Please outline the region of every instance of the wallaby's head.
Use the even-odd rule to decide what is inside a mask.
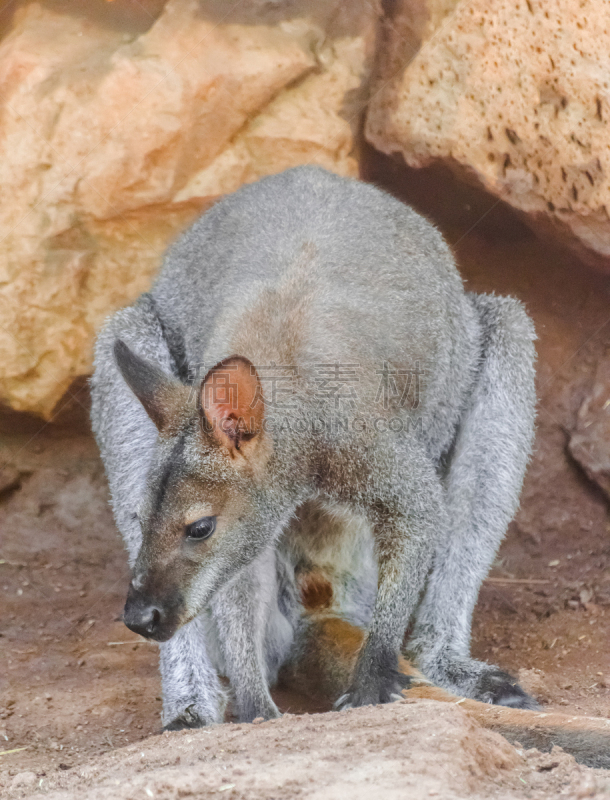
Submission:
[[[264,409],[260,382],[255,369],[247,359],[233,355],[212,368],[197,387],[188,387],[133,353],[121,340],[115,343],[115,357],[122,375],[158,429],[158,442],[147,480],[146,492],[138,512],[143,542],[136,562],[124,612],[125,624],[137,633],[163,642],[181,626],[197,615],[216,589],[259,553],[270,533],[259,523],[265,502],[264,479],[272,445],[263,430]]]

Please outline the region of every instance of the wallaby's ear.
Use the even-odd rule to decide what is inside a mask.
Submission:
[[[229,449],[232,455],[237,451],[243,451],[261,433],[264,415],[264,405],[261,386],[256,370],[249,360],[240,356],[232,356],[222,361],[210,370],[202,381],[200,399],[202,412],[205,418],[206,427],[219,442]]]
[[[114,355],[121,374],[128,385],[142,404],[147,413],[161,434],[168,429],[175,418],[178,410],[184,403],[185,388],[155,365],[151,364],[134,353],[122,340],[118,339],[114,345]]]

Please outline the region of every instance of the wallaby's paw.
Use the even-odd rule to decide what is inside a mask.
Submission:
[[[482,674],[477,682],[473,697],[478,700],[492,704],[527,710],[538,710],[540,706],[536,700],[525,692],[516,680],[506,672],[498,669],[490,669]]]
[[[179,716],[163,727],[162,731],[179,731],[187,729],[195,729],[201,727],[205,727],[205,723],[194,724],[191,720],[186,718],[183,716]]]
[[[190,706],[163,727],[163,731],[178,731],[188,729],[194,729],[204,727],[213,722],[198,715],[193,706]]]
[[[339,711],[361,706],[383,704],[398,701],[404,699],[403,690],[408,689],[413,685],[411,677],[392,669],[391,674],[385,675],[382,679],[375,682],[370,682],[363,686],[354,685],[334,703],[334,709]]]

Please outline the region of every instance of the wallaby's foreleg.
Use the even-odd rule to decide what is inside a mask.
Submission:
[[[160,644],[160,668],[163,691],[163,704],[162,721],[166,730],[180,730],[186,728],[195,728],[224,721],[227,698],[207,651],[204,626],[200,618],[196,618],[189,623],[180,628],[169,641]]]
[[[425,675],[435,683],[455,693],[488,702],[522,708],[535,708],[536,704],[510,676],[497,668],[470,658],[471,618],[480,588],[518,504],[520,490],[532,443],[535,409],[533,328],[520,304],[512,298],[470,295],[482,323],[482,360],[477,383],[458,430],[446,478],[447,504],[451,527],[439,540],[425,595],[417,614],[415,628],[408,649]]]
[[[141,545],[141,532],[138,517],[138,506],[143,495],[148,468],[157,437],[155,426],[118,371],[113,352],[115,340],[120,338],[141,355],[171,374],[174,366],[152,303],[145,294],[132,306],[117,312],[98,337],[95,353],[95,370],[91,382],[92,404],[92,424],[106,469],[115,521],[125,541],[130,565],[134,564]],[[163,723],[169,727],[192,727],[223,721],[225,700],[221,684],[208,656],[200,624],[195,620],[177,632],[171,640],[160,645],[160,666],[163,689]]]
[[[378,588],[373,614],[366,641],[360,652],[349,688],[337,704],[339,708],[389,702],[398,698],[407,681],[398,670],[398,655],[406,629],[421,592],[439,530],[446,525],[446,513],[440,481],[430,461],[416,442],[411,442],[408,450],[385,454],[382,461],[371,460],[372,476],[368,512],[372,524],[378,567]]]
[[[268,669],[265,639],[270,616],[278,613],[276,606],[278,592],[276,574],[275,551],[267,550],[218,592],[212,601],[212,613],[216,629],[217,645],[220,651],[222,660],[222,672],[229,678],[235,697],[236,712],[240,721],[248,722],[258,717],[266,719],[278,717],[280,713],[270,694]],[[287,640],[286,649],[291,644]]]
[[[484,727],[500,733],[512,742],[546,751],[557,745],[571,754],[581,763],[594,767],[610,768],[610,720],[555,713],[547,713],[496,706],[470,699],[460,698],[439,687],[431,685],[406,659],[399,657],[398,668],[409,682],[410,688],[402,694],[408,699],[426,699],[457,704]],[[291,657],[280,673],[280,680],[283,685],[331,705],[349,683],[361,647],[365,639],[365,632],[335,614],[322,612],[305,615],[297,629]]]

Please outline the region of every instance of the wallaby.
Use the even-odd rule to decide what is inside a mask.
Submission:
[[[407,651],[427,680],[455,695],[525,709],[537,707],[534,700],[505,672],[469,657],[471,618],[478,592],[515,510],[532,442],[535,411],[533,326],[517,299],[465,292],[448,245],[432,223],[376,187],[310,167],[300,167],[256,182],[219,201],[171,246],[152,290],[112,317],[98,337],[92,383],[92,422],[106,468],[116,522],[126,542],[133,573],[123,618],[130,629],[160,642],[164,724],[171,729],[223,721],[226,697],[219,676],[228,676],[240,720],[279,715],[269,690],[279,673],[290,675],[311,657],[310,608],[360,633],[352,667],[333,684],[337,709],[393,701],[410,682],[398,658]]]

